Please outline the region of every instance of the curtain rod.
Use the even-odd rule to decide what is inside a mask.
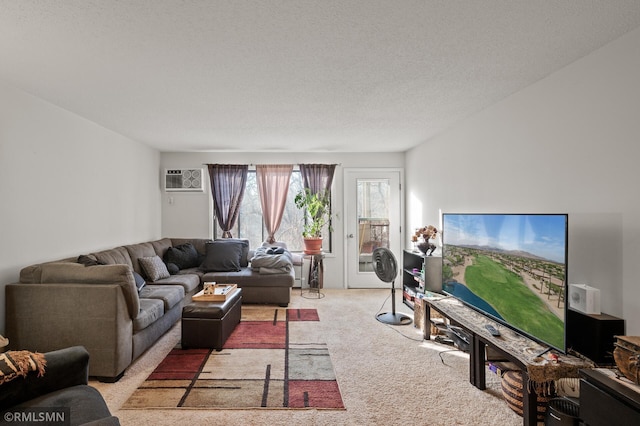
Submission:
[[[263,163],[259,164],[249,163],[248,166],[265,165],[285,165],[292,164],[292,163]],[[340,163],[332,163],[328,165],[342,166],[342,164]],[[202,163],[203,166],[206,166],[210,164],[215,164],[213,163]],[[293,164],[293,165],[306,164],[310,164],[308,163],[293,163]],[[238,164],[236,163],[222,163],[225,164]],[[322,164],[320,163],[309,163],[312,164]],[[216,163],[219,164],[221,163]]]

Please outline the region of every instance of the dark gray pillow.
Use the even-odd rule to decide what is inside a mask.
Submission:
[[[198,257],[198,253],[195,247],[190,243],[187,243],[168,248],[164,256],[164,260],[166,264],[174,264],[180,269],[186,269],[196,267],[200,264]]]
[[[167,269],[170,274],[171,275],[175,275],[179,273],[180,272],[180,268],[176,265],[174,263],[168,262],[170,263],[166,263]]]
[[[146,283],[143,277],[138,273],[134,271],[133,272],[135,282],[138,292],[144,287]]]
[[[247,267],[249,263],[249,241],[245,239],[224,238],[222,239],[216,239],[215,242],[221,242],[227,244],[232,244],[241,246],[242,253],[240,259],[240,267]]]
[[[240,261],[242,254],[242,245],[238,244],[231,244],[217,241],[205,244],[206,252],[204,261],[199,268],[206,272],[228,272],[239,271],[241,270]]]
[[[80,255],[77,259],[77,263],[84,264],[82,265],[87,266],[103,265],[105,264],[97,260],[95,256],[91,255]]]

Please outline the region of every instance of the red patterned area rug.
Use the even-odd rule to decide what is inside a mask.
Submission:
[[[345,409],[328,351],[319,334],[319,318],[316,309],[292,309],[242,306],[242,319],[221,350],[174,348],[127,401],[122,408],[126,409],[153,408],[191,408],[224,409],[259,408],[318,409]]]

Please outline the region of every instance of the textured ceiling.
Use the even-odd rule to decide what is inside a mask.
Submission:
[[[547,76],[640,25],[640,1],[536,0],[359,0],[225,0],[126,0],[0,0],[0,79],[121,134],[164,151],[289,151],[364,152],[402,151],[423,142],[462,119]]]

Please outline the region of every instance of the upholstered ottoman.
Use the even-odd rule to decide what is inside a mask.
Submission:
[[[241,319],[242,289],[238,288],[225,301],[217,302],[193,301],[183,306],[181,328],[182,326],[182,337],[181,346],[184,348],[213,348],[217,350],[221,350],[225,342]]]

